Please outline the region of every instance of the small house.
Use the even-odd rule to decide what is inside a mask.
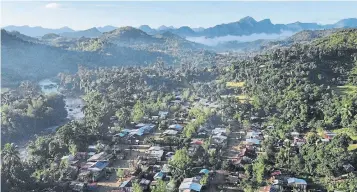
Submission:
[[[196,180],[193,178],[187,178],[183,180],[179,187],[179,192],[192,192],[190,191],[196,192],[200,192],[202,187],[202,185],[200,185],[198,180]]]
[[[172,136],[173,135],[177,135],[178,131],[174,130],[165,130],[163,133],[163,135],[167,135]]]
[[[306,191],[307,183],[305,180],[296,178],[288,178],[287,181],[289,186],[292,186],[298,188],[298,189]]]
[[[169,128],[169,129],[173,129],[177,131],[181,131],[180,132],[183,130],[183,126],[179,124],[172,124],[174,125],[170,125]]]
[[[215,135],[226,135],[227,134],[227,130],[224,128],[216,128],[212,130],[212,134]]]
[[[158,113],[160,119],[166,119],[169,112],[165,111],[159,111],[159,115]]]

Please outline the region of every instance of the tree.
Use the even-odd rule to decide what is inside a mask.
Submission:
[[[144,117],[145,113],[145,111],[144,106],[140,100],[138,101],[137,101],[133,108],[132,114],[132,118],[134,122],[138,122]]]
[[[20,159],[18,150],[17,150],[15,145],[13,144],[8,143],[4,145],[1,154],[2,159],[1,164],[1,191],[10,191],[19,192],[28,190],[32,188],[30,184],[32,183],[32,181],[29,174],[25,169]]]
[[[253,172],[256,179],[258,183],[262,183],[265,175],[266,169],[266,161],[265,156],[261,155],[260,155],[254,163],[253,166]]]
[[[156,185],[155,185],[151,191],[152,192],[165,192],[167,191],[166,187],[167,183],[162,180],[158,180]]]
[[[124,173],[125,174],[123,169],[118,168],[116,172],[116,176],[121,179],[124,177]]]
[[[206,185],[208,183],[208,179],[209,177],[207,173],[206,175],[205,175],[201,178],[200,183],[202,186]]]
[[[141,185],[136,182],[134,182],[132,186],[132,188],[133,192],[143,192],[143,190],[141,186],[139,186]]]
[[[119,123],[121,126],[125,126],[130,120],[129,115],[128,117],[129,111],[128,109],[123,107],[124,108],[120,108],[118,111],[117,110],[115,114],[119,121]]]
[[[72,143],[73,144],[70,144],[68,148],[70,152],[73,156],[78,152],[77,146],[76,145]]]
[[[177,168],[181,170],[185,170],[188,166],[190,166],[192,160],[191,159],[188,155],[188,152],[186,148],[175,151],[175,154],[169,162],[172,166]]]

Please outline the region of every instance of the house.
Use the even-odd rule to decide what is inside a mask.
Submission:
[[[87,160],[88,156],[88,153],[86,152],[77,152],[75,155],[75,159],[78,160]]]
[[[199,145],[203,145],[204,143],[204,141],[200,139],[192,139],[191,144]]]
[[[351,172],[355,170],[356,169],[352,166],[354,165],[348,164],[347,164],[343,165],[343,166],[346,172]]]
[[[72,181],[69,186],[73,191],[79,191],[77,192],[85,191],[87,188],[87,184],[85,183],[80,182]]]
[[[122,191],[120,192],[131,192],[132,190],[132,183],[131,179],[126,181],[125,181],[120,184],[119,189],[120,190]]]
[[[161,170],[162,173],[167,174],[171,172],[171,169],[169,164],[164,164]]]
[[[260,138],[261,134],[261,132],[259,131],[249,131],[248,133],[247,131],[246,138],[252,139],[253,138],[257,139]]]
[[[299,137],[300,135],[300,133],[298,132],[292,132],[289,134],[293,137]]]
[[[109,164],[109,162],[105,161],[98,161],[87,169],[90,171],[103,171]]]
[[[160,171],[161,172],[159,172],[154,175],[154,179],[156,180],[161,179],[163,179],[165,175],[164,173]]]
[[[114,156],[112,154],[108,154],[104,152],[103,152],[96,154],[90,157],[87,161],[90,162],[105,161],[110,162],[113,158]]]
[[[179,124],[172,124],[174,125],[170,125],[169,128],[169,129],[173,129],[177,131],[182,131],[183,130],[183,126]]]
[[[324,131],[323,137],[326,139],[329,139],[330,140],[337,135],[337,134],[330,131]]]
[[[206,175],[210,173],[211,172],[207,169],[201,169],[199,173],[200,174]]]
[[[147,124],[142,123],[140,123],[135,126],[135,127],[139,128],[145,126]]]
[[[216,128],[212,130],[212,134],[215,135],[226,135],[227,134],[227,130],[224,128]]]
[[[197,192],[201,191],[202,185],[199,184],[199,180],[197,180],[194,178],[185,178],[182,182],[179,187],[179,192],[190,192],[192,191]]]
[[[281,175],[281,171],[280,170],[276,170],[278,171],[273,171],[275,172],[271,173],[271,176],[276,176]]]
[[[158,114],[160,119],[166,119],[169,112],[165,111],[159,111],[159,113]]]
[[[200,147],[200,145],[194,145],[196,144],[192,145],[188,148],[188,154],[191,158],[192,157],[198,154]]]
[[[213,135],[212,137],[211,144],[216,145],[222,147],[226,147],[227,145],[227,137],[223,135],[219,134],[217,135]]]
[[[162,159],[164,152],[164,151],[161,147],[157,146],[152,146],[154,147],[151,147],[146,151],[148,160],[149,159],[152,159],[160,162]]]
[[[279,192],[280,190],[279,191],[279,186],[273,185],[268,185],[270,186],[265,186],[260,188],[259,191],[260,192]]]
[[[173,135],[177,135],[178,131],[174,130],[165,130],[163,133],[163,135],[171,135],[169,136]]]
[[[305,180],[296,178],[289,178],[287,179],[288,185],[289,185],[300,189],[306,191],[307,183]]]
[[[293,147],[294,146],[300,146],[306,143],[306,140],[303,138],[294,137]]]
[[[253,139],[255,138],[251,139],[246,139],[245,141],[247,145],[260,145],[260,140],[258,139]]]
[[[74,156],[70,155],[66,156],[64,156],[60,159],[63,161],[65,161],[70,165],[78,165],[76,164],[80,161],[76,160],[76,158]]]
[[[141,187],[143,190],[144,191],[148,190],[150,185],[151,181],[143,178],[142,180],[141,178],[141,181],[139,183]]]

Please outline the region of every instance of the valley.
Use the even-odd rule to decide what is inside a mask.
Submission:
[[[150,25],[118,27],[109,25],[102,27],[93,27],[87,30],[76,30],[66,27],[52,29],[43,27],[15,26],[4,27],[1,32],[1,175],[1,192],[70,192],[74,191],[125,192],[202,192],[325,191],[357,191],[357,19],[344,19],[331,24],[302,23],[273,24],[270,19],[256,20],[251,17],[244,17],[237,21],[204,28],[184,26],[178,27],[161,26],[153,29]]]

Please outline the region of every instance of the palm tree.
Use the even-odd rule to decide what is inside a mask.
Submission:
[[[17,149],[17,146],[14,145],[14,143],[6,143],[1,153],[2,157],[2,162],[3,166],[8,165],[15,162],[19,162],[20,161],[19,152]]]

